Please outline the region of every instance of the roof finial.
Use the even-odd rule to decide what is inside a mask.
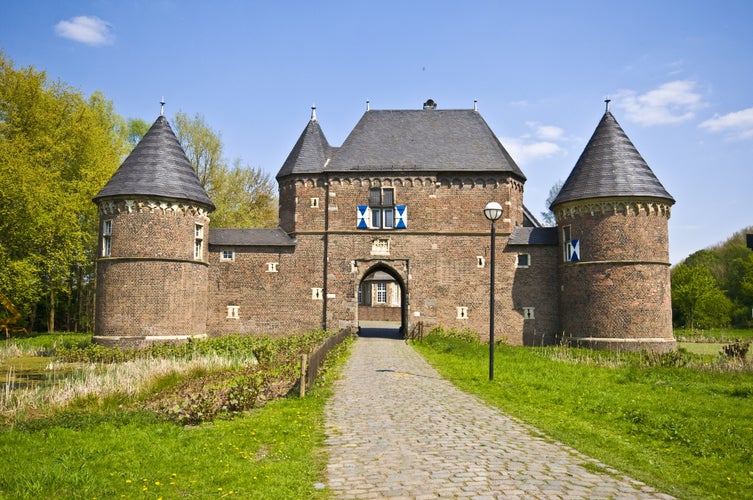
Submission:
[[[160,102],[161,106],[160,116],[164,116],[164,110],[165,100],[163,95]]]
[[[478,100],[476,99],[474,99],[474,108],[473,108],[476,113],[478,110],[478,104],[477,106]]]
[[[609,112],[609,104],[611,101],[608,96],[607,97],[604,101],[606,104],[605,114]]]
[[[366,111],[370,111],[370,101],[368,100],[366,100]]]
[[[317,120],[316,113],[316,107],[315,102],[313,105],[312,103],[312,108],[311,121],[315,121]]]

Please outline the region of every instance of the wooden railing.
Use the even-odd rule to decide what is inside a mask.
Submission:
[[[410,340],[417,340],[421,341],[423,339],[424,331],[424,323],[420,321],[415,324],[405,337],[406,344]]]
[[[307,387],[311,387],[314,383],[324,362],[326,356],[331,349],[339,344],[346,338],[353,333],[347,330],[342,331],[329,337],[310,353],[302,355],[301,365],[300,394],[303,398]]]

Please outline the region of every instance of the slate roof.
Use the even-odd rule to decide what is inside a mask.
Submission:
[[[606,111],[576,164],[551,206],[551,208],[564,202],[587,199],[610,197],[647,197],[662,198],[674,203],[674,198],[668,193],[622,129],[610,111]]]
[[[295,241],[289,237],[285,231],[278,227],[273,229],[261,228],[242,229],[210,228],[209,233],[209,244],[215,246],[295,246]]]
[[[558,227],[531,227],[517,226],[513,231],[508,241],[508,245],[537,245],[556,246],[558,243]]]
[[[330,146],[319,125],[316,119],[312,117],[293,148],[277,175],[278,179],[292,174],[313,173],[321,173],[327,159],[331,157],[336,148]]]
[[[215,206],[209,198],[192,166],[165,117],[160,115],[152,126],[99,193],[94,197],[95,201],[106,198],[116,198],[135,195],[161,197],[192,202],[204,205],[214,210]]]
[[[478,112],[474,110],[428,110],[367,110],[340,148],[333,148],[328,145],[315,121],[311,121],[278,174],[278,178],[296,172],[322,172],[345,173],[394,171],[405,172],[509,172],[524,181],[526,177]],[[330,162],[322,161],[324,152],[329,152]]]

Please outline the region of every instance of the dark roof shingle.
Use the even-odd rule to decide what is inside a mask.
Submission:
[[[94,200],[134,195],[162,197],[199,203],[214,210],[215,206],[209,198],[192,166],[165,117],[161,115],[152,126],[99,193],[95,196]]]
[[[513,231],[508,241],[508,245],[535,245],[556,246],[558,243],[558,227],[529,227],[517,226]]]
[[[565,202],[588,199],[611,197],[647,197],[662,198],[674,203],[673,197],[668,193],[622,129],[611,113],[607,111],[597,126],[594,133],[551,206],[555,206]]]
[[[335,149],[330,146],[319,125],[316,119],[312,118],[309,122],[297,141],[277,175],[278,179],[292,174],[313,173],[321,173],[326,161]]]
[[[450,172],[463,171],[482,171],[509,172],[525,180],[523,173],[478,112],[474,110],[432,110],[372,110],[365,113],[326,168],[330,172],[415,171]]]
[[[278,227],[273,229],[261,228],[236,229],[232,228],[218,228],[209,230],[209,244],[216,246],[295,246],[295,242],[285,231]]]

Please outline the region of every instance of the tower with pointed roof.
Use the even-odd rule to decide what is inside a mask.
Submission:
[[[100,242],[96,264],[97,285],[94,340],[98,343],[120,345],[142,345],[151,341],[205,336],[207,319],[208,247],[209,214],[214,208],[165,117],[161,114],[142,139],[94,199],[99,208],[100,228]]]
[[[556,217],[560,239],[560,309],[562,334],[576,344],[599,348],[664,351],[675,347],[672,327],[668,241],[668,221],[674,200],[654,174],[609,110],[607,100],[607,109],[596,129],[551,207]]]

